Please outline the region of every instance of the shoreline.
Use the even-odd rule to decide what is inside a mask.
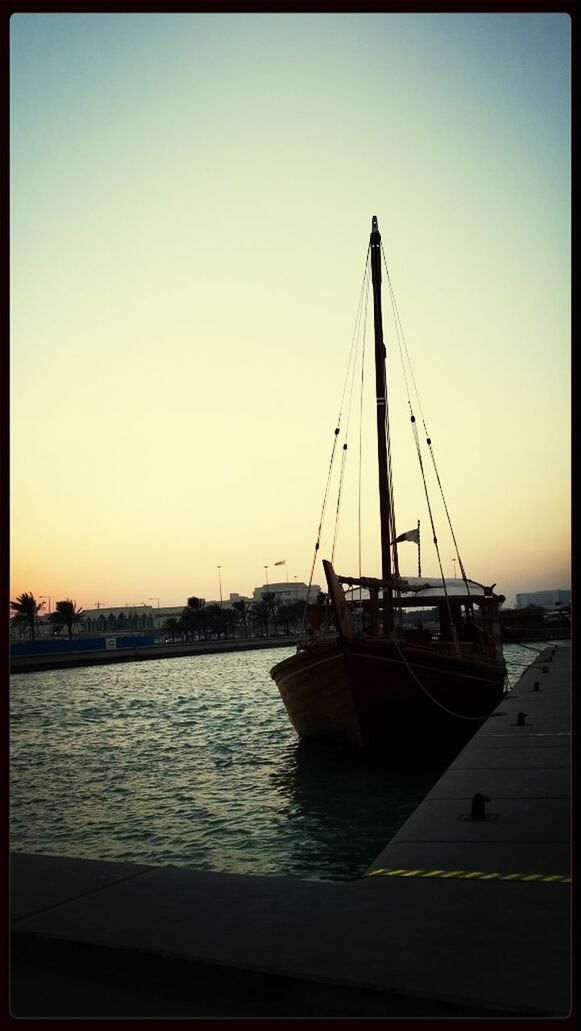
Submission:
[[[108,651],[93,651],[22,656],[10,656],[10,674],[62,669],[75,668],[104,664],[184,657],[195,655],[284,647],[291,647],[299,641],[300,635],[289,635],[270,638],[248,639],[237,639],[142,646]]]

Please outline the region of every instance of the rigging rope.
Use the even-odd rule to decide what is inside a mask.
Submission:
[[[423,482],[427,505],[433,536],[433,541],[435,548],[440,571],[450,624],[450,628],[457,653],[459,654],[459,647],[456,626],[452,616],[451,607],[438,544],[430,500],[425,477],[416,421],[412,410],[411,420],[419,463]]]
[[[430,453],[435,473],[461,572],[468,596],[470,598],[470,590],[464,566],[460,553],[434,455],[431,438],[428,433],[418,390],[393,288],[384,249],[382,243],[382,253],[389,290],[396,334],[398,341],[404,379],[414,432],[417,453],[419,460],[433,533],[442,579],[443,586],[447,601],[450,619],[451,615],[445,579],[438,549],[419,444],[415,417],[413,411],[406,367],[406,361],[408,368],[426,436],[426,440]],[[474,606],[470,605],[471,611]]]
[[[360,390],[359,431],[359,456],[358,479],[358,555],[359,577],[362,578],[362,480],[363,428],[363,413],[364,391],[365,356],[367,333],[368,307],[369,305],[369,277],[370,273],[369,250],[368,253],[367,274],[368,272],[364,320],[363,321],[364,330],[361,361]],[[360,585],[360,601],[362,601],[362,590]]]
[[[315,547],[312,562],[302,622],[303,631],[306,625],[306,618],[314,570],[317,556],[320,545],[320,541],[330,482],[336,449],[337,441],[340,430],[338,425],[334,432],[334,436],[327,476],[327,480],[323,500]]]
[[[338,490],[335,519],[335,523],[331,553],[331,565],[333,565],[337,538],[340,507],[342,490],[348,445],[346,441],[343,445],[342,454],[342,458]]]
[[[468,595],[470,597],[470,591],[467,578],[454,531],[448,509],[436,462],[431,440],[424,422],[424,429],[426,433],[426,440],[430,453],[436,477],[439,487],[451,534],[454,544],[460,567],[463,580],[465,584]]]
[[[350,376],[353,382],[353,373],[351,373],[351,363],[355,368],[354,357],[355,342],[358,338],[362,306],[365,293],[365,283],[368,272],[370,249],[370,242],[368,246],[363,278],[360,293],[357,313],[352,338],[347,368],[339,408],[339,414],[337,419],[327,476],[315,546],[312,560],[307,593],[305,601],[302,624],[303,632],[306,626],[306,620],[313,576],[320,544],[332,473],[335,458],[338,436],[339,436],[345,396]]]
[[[369,287],[369,279],[370,265],[368,260],[364,277],[363,292],[365,299],[365,313],[362,320],[361,315],[361,303],[358,312],[357,341],[352,366],[351,381],[345,431],[345,438],[339,482],[337,500],[334,531],[331,555],[331,565],[334,560],[338,529],[342,492],[347,456],[349,431],[357,367],[357,357],[361,349],[361,367],[363,372],[364,365]],[[360,349],[361,327],[363,327],[363,341]]]

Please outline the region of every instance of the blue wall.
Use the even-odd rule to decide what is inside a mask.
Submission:
[[[13,656],[26,655],[55,654],[98,650],[102,651],[106,650],[106,637],[101,637],[90,638],[56,639],[56,638],[22,642],[11,642],[10,651]],[[135,634],[116,638],[116,649],[133,648],[155,644],[155,635],[139,635]],[[116,634],[111,634],[107,639],[114,639]]]
[[[156,642],[156,637],[152,634],[147,635],[143,634],[136,634],[122,637],[117,637],[116,645],[117,649],[122,648],[131,648],[143,646],[152,645]]]

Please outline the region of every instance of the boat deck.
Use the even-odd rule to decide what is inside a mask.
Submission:
[[[12,856],[12,959],[11,1012],[13,1016],[503,1016],[564,1017],[570,1012],[571,982],[570,933],[570,646],[560,644],[551,662],[536,661],[463,751],[363,877],[354,882],[317,882],[279,877],[256,877],[22,854]],[[484,819],[470,819],[473,796],[480,791],[487,799]],[[528,714],[520,726],[518,712]]]

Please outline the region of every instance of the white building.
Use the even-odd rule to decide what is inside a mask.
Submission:
[[[571,590],[557,589],[559,590],[550,590],[516,594],[516,608],[524,608],[533,605],[545,608],[551,608],[567,606],[571,604]]]
[[[231,606],[235,603],[242,601],[246,602],[247,604],[251,604],[252,600],[250,597],[242,595],[238,593],[230,593],[228,601],[221,602],[225,606]]]
[[[151,631],[157,629],[159,625],[157,615],[160,610],[144,604],[107,607],[103,606],[88,610],[83,610],[81,616],[83,623],[78,625],[78,632],[89,633],[109,633],[123,631]]]
[[[158,610],[148,604],[108,607],[103,606],[88,610],[81,610],[81,621],[72,625],[72,636],[85,636],[99,634],[142,632],[156,631],[167,616],[160,613],[177,611],[179,616],[182,610]],[[47,611],[36,618],[36,634],[40,637],[53,637],[57,631]],[[10,636],[17,639],[20,635],[19,629],[11,627]],[[67,634],[63,628],[60,635]]]
[[[74,628],[74,632],[109,633],[120,630],[147,630],[156,632],[161,630],[167,619],[179,619],[187,606],[187,600],[178,606],[155,607],[144,604],[108,607],[103,606],[89,610],[83,610],[82,617],[85,623]],[[206,602],[202,599],[207,604],[217,604],[227,608],[237,601],[244,600],[250,603],[252,599],[236,594],[230,594],[229,601],[217,602]]]
[[[309,595],[309,604],[316,604],[318,594],[321,592],[321,586],[314,584],[311,585],[310,592],[307,584],[303,582],[294,581],[292,582],[284,582],[265,584],[260,587],[256,587],[253,592],[253,597],[256,602],[262,600],[264,593],[276,594],[277,600],[284,604],[288,604],[298,601],[305,602]]]

